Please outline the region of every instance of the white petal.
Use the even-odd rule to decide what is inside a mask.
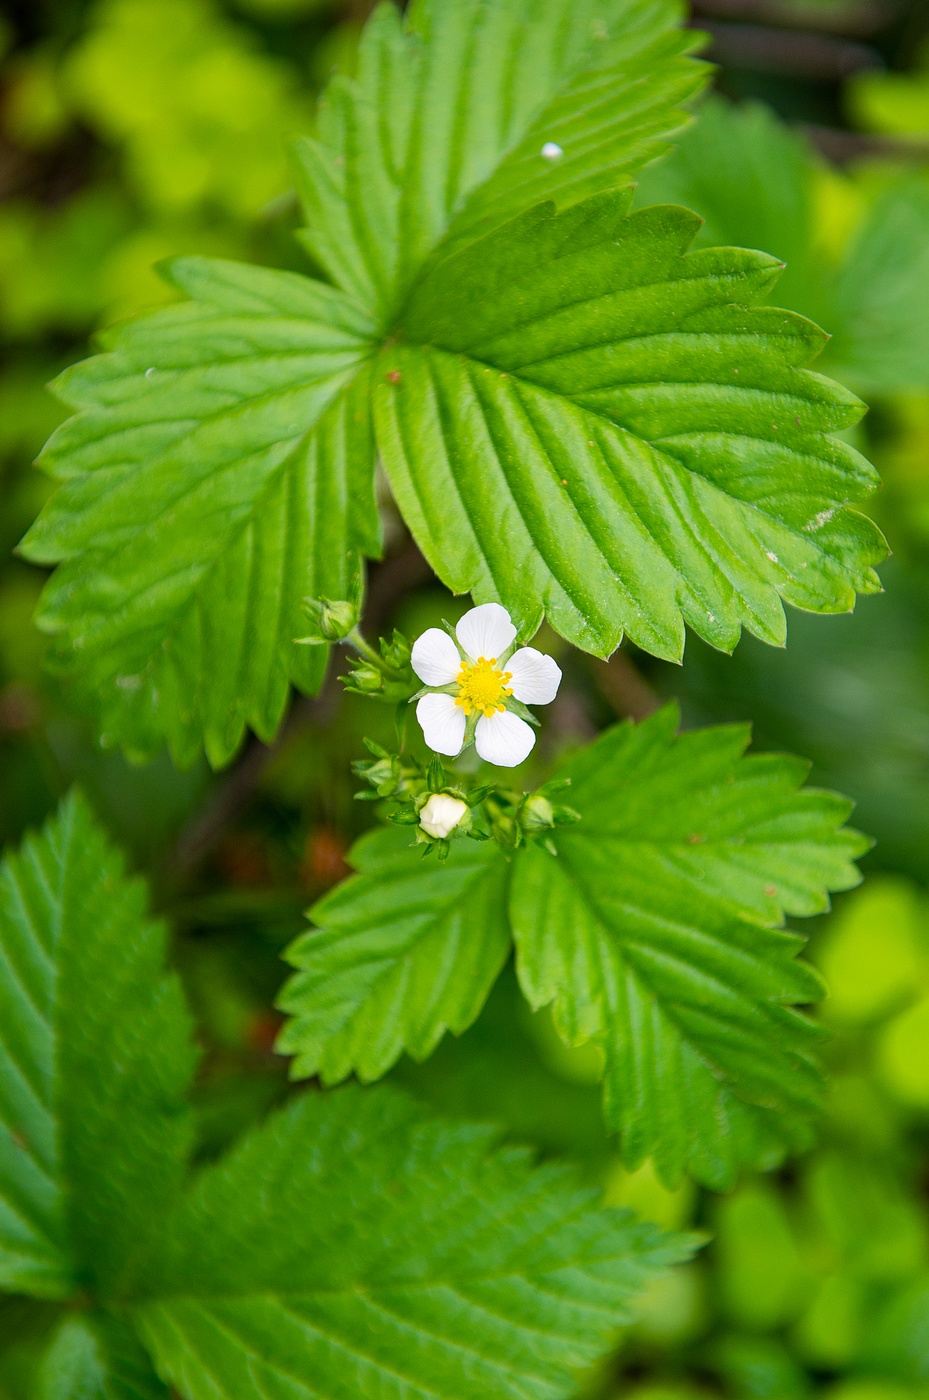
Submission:
[[[535,745],[535,734],[533,728],[518,716],[508,710],[488,716],[484,716],[478,721],[475,732],[475,744],[479,756],[487,762],[504,767],[515,767],[524,761]]]
[[[465,734],[466,720],[463,709],[455,704],[453,696],[442,694],[426,694],[418,701],[416,709],[417,718],[422,728],[426,743],[434,752],[455,757],[461,750]]]
[[[417,639],[412,648],[411,663],[415,672],[424,683],[431,686],[445,685],[455,681],[461,668],[461,658],[455,643],[447,633],[437,628],[430,628]]]
[[[506,609],[499,604],[489,603],[470,609],[459,621],[456,628],[456,636],[463,649],[472,660],[497,658],[511,645],[516,636],[516,630]]]
[[[465,802],[446,793],[432,793],[420,813],[420,825],[427,834],[437,839],[446,839],[458,825],[469,810]]]
[[[563,674],[553,658],[530,647],[519,649],[505,665],[512,678],[511,686],[514,697],[525,704],[549,704],[555,699]]]

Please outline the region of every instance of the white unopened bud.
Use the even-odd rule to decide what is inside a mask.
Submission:
[[[469,812],[468,805],[463,801],[444,793],[433,793],[424,806],[420,814],[420,826],[430,836],[436,839],[447,838]]]

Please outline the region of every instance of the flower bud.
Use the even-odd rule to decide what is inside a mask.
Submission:
[[[306,642],[336,642],[345,638],[357,624],[359,619],[359,605],[358,601],[334,600],[323,597],[318,599],[304,598],[302,607],[311,622],[313,630],[310,636],[300,640]]]
[[[361,693],[372,694],[382,691],[384,684],[383,674],[370,664],[361,664],[353,668],[349,676],[343,678],[348,688]]]
[[[437,840],[447,838],[456,828],[460,828],[463,819],[467,817],[470,826],[470,810],[467,803],[446,793],[432,793],[420,813],[420,826],[427,835]]]
[[[528,833],[552,828],[555,824],[555,813],[552,805],[546,797],[537,793],[526,798],[519,813],[519,824]]]

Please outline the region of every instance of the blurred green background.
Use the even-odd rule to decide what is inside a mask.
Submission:
[[[644,174],[637,201],[679,200],[705,216],[701,241],[762,247],[788,263],[775,299],[820,321],[833,335],[822,364],[872,404],[855,442],[876,460],[887,482],[875,508],[893,549],[884,592],[838,620],[792,614],[786,652],[746,639],[731,660],[692,640],[682,670],[624,651],[608,666],[569,654],[550,636],[567,677],[539,746],[544,763],[620,716],[644,714],[661,696],[680,696],[687,724],[752,718],[758,744],[808,755],[815,780],[856,798],[856,823],[876,839],[866,883],[813,928],[812,955],[828,977],[833,1085],[820,1148],[771,1178],[746,1180],[732,1196],[661,1188],[649,1167],[625,1175],[601,1126],[595,1054],[562,1049],[546,1016],[529,1014],[508,971],[476,1026],[420,1067],[404,1061],[393,1075],[440,1110],[501,1121],[514,1138],[575,1160],[609,1197],[667,1225],[695,1224],[712,1238],[700,1257],[653,1289],[610,1363],[584,1383],[587,1400],[831,1395],[837,1400],[929,1398],[929,530],[929,5],[911,0],[701,0],[692,21],[710,35],[717,90],[676,152]],[[30,620],[43,577],[12,554],[48,488],[29,464],[62,413],[43,385],[83,353],[94,330],[171,297],[152,267],[169,254],[199,252],[311,270],[291,233],[297,219],[286,154],[287,137],[312,128],[318,92],[334,67],[351,72],[365,0],[23,0],[4,7],[0,36],[0,839],[15,842],[78,779],[177,928],[176,954],[199,1018],[204,1057],[197,1092],[201,1156],[210,1156],[287,1092],[285,1066],[273,1056],[281,949],[300,927],[302,909],[345,874],[348,846],[370,818],[348,775],[364,734],[389,742],[389,715],[329,683],[318,700],[297,702],[275,747],[249,746],[229,773],[175,772],[166,758],[139,769],[98,745],[92,719],[42,673],[43,642]],[[379,622],[415,633],[458,607],[429,577],[385,502],[389,557],[379,576]],[[47,1323],[43,1308],[0,1297],[0,1400],[26,1400]]]

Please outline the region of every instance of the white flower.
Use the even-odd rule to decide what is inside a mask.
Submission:
[[[498,766],[514,767],[523,762],[536,742],[532,727],[515,712],[514,701],[523,704],[548,704],[555,698],[561,679],[561,670],[553,659],[528,646],[512,652],[517,632],[506,609],[495,603],[474,607],[459,620],[454,639],[439,628],[429,629],[419,637],[412,648],[412,668],[430,690],[419,699],[416,712],[427,743],[435,752],[455,757],[472,734],[480,758]]]
[[[420,826],[430,836],[437,839],[443,839],[449,836],[469,810],[468,806],[465,802],[446,793],[433,793],[424,806],[420,814]]]

